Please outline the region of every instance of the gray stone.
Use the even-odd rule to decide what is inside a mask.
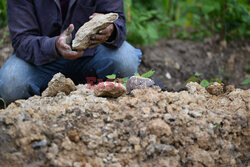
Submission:
[[[126,86],[127,90],[140,89],[146,89],[150,88],[161,89],[159,86],[155,85],[155,83],[152,79],[140,77],[141,76],[132,76],[132,78],[131,76],[127,82],[127,85]]]
[[[35,149],[37,149],[41,147],[45,147],[47,144],[47,140],[43,140],[39,141],[36,141],[32,144],[32,148]]]

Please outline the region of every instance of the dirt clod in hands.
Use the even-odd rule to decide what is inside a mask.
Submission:
[[[101,30],[107,27],[113,23],[118,19],[119,15],[116,13],[111,13],[103,15],[98,15],[93,18],[82,26],[77,32],[74,41],[73,39],[72,48],[75,50],[84,50],[88,48],[91,45],[90,40],[91,36],[97,33]]]

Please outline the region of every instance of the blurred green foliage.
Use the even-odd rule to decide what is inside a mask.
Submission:
[[[7,0],[0,0],[0,27],[3,27],[7,25],[7,12],[6,14],[7,10]]]
[[[156,39],[167,36],[169,38],[176,38],[196,40],[202,40],[208,36],[215,39],[219,37],[220,40],[242,39],[250,37],[250,0],[155,0],[153,1],[149,0],[124,0],[127,19],[128,37],[129,42],[143,44],[145,45],[154,43]]]
[[[250,0],[153,0],[124,0],[124,3],[127,21],[128,41],[134,44],[141,44],[143,45],[154,44],[157,39],[164,37],[197,40],[202,40],[206,37],[210,37],[215,38],[219,37],[221,40],[242,39],[250,37]],[[7,6],[7,0],[0,0],[0,27],[3,27],[7,25],[7,16],[6,12]]]
[[[191,82],[195,82],[200,84],[201,86],[205,88],[211,85],[215,82],[222,84],[222,82],[223,84],[222,79],[218,78],[213,78],[209,80],[211,81],[204,79],[201,78],[202,74],[196,72],[193,77],[192,75],[186,82],[185,85],[186,85]]]

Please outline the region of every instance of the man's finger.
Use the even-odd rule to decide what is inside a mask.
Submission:
[[[70,46],[62,42],[60,43],[60,47],[62,47],[62,49],[66,50],[70,50],[71,49]]]
[[[89,18],[90,20],[94,18],[95,16],[100,15],[104,15],[100,13],[96,13],[92,14]]]
[[[98,34],[107,34],[111,32],[112,30],[112,25],[111,25],[106,28],[99,31]]]
[[[84,51],[77,51],[77,53],[80,57],[81,56],[84,54]]]
[[[107,37],[107,35],[103,35],[95,34],[97,35],[93,35],[91,38],[92,41],[104,41]]]
[[[89,45],[90,50],[92,48],[98,47],[97,46],[103,43],[101,42],[92,41],[90,47]]]
[[[65,30],[67,31],[65,31],[67,36],[71,35],[71,33],[72,33],[74,29],[74,25],[72,24],[70,24],[68,28]]]

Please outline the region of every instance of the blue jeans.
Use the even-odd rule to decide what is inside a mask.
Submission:
[[[125,41],[122,46],[118,49],[108,48],[102,45],[98,46],[94,57],[83,57],[73,61],[69,60],[66,60],[62,58],[52,63],[40,66],[36,66],[28,63],[14,55],[10,57],[0,70],[0,95],[5,101],[8,104],[18,99],[26,99],[32,96],[36,95],[40,95],[42,91],[46,89],[48,82],[52,79],[53,75],[59,72],[72,79],[76,83],[74,84],[86,83],[86,77],[96,77],[99,79],[106,79],[106,75],[115,74],[119,77],[128,77],[132,75],[137,72],[138,67],[140,63],[142,54],[140,50],[136,49]]]

